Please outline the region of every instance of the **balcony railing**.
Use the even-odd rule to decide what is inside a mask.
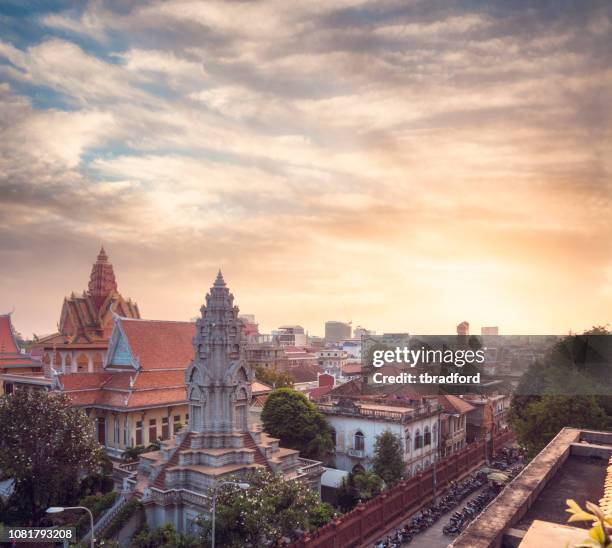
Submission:
[[[350,448],[347,450],[347,454],[351,457],[358,458],[362,459],[366,457],[365,452],[365,450],[361,449],[354,449]]]
[[[356,416],[366,418],[391,421],[396,422],[408,422],[418,418],[429,416],[437,413],[441,409],[438,405],[416,407],[405,411],[385,409],[379,409],[368,407],[363,407],[359,404],[353,405],[340,405],[334,401],[329,403],[321,403],[317,404],[317,408],[322,412],[326,414],[335,415]]]
[[[158,489],[154,487],[150,487],[146,491],[142,499],[142,503],[154,502],[160,505],[176,504],[182,502],[188,503],[199,506],[203,508],[209,508],[211,504],[211,499],[209,496],[185,489],[175,489],[164,491]]]

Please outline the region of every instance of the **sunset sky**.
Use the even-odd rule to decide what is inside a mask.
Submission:
[[[116,271],[120,293],[137,301],[144,318],[187,319],[196,316],[220,266],[242,312],[255,314],[263,332],[287,323],[300,323],[313,334],[322,334],[324,320],[348,320],[379,331],[451,333],[458,322],[468,319],[477,333],[482,325],[499,325],[501,333],[562,333],[612,321],[612,2],[499,1],[495,2],[418,0],[367,2],[358,0],[286,2],[90,2],[75,10],[74,4],[8,1],[0,9],[0,314],[14,309],[14,326],[25,335],[54,332],[64,296],[86,289],[91,266],[103,242]]]

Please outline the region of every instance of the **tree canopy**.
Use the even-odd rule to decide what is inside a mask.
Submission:
[[[387,430],[376,437],[374,449],[373,468],[376,474],[382,478],[387,486],[392,486],[398,483],[403,477],[405,467],[403,457],[404,452],[401,439],[395,434]]]
[[[287,373],[278,371],[275,369],[266,368],[262,366],[255,367],[255,375],[257,380],[274,388],[281,388],[285,387],[292,388],[294,382],[292,377]]]
[[[303,457],[315,459],[324,459],[333,449],[331,429],[325,417],[304,394],[288,388],[282,388],[272,392],[268,397],[262,411],[261,417],[265,431],[274,437],[279,438],[282,446],[298,450]]]
[[[582,335],[566,337],[554,345],[543,361],[533,364],[522,377],[511,403],[510,418],[519,443],[528,450],[528,455],[532,457],[542,450],[563,427],[604,429],[612,427],[612,398],[605,393],[609,388],[609,374],[610,361],[608,341],[597,341],[587,336],[610,335],[609,329],[602,326],[596,326]],[[593,348],[604,351],[593,359]]]
[[[250,487],[245,490],[229,485],[221,487],[217,493],[216,520],[216,545],[231,548],[241,548],[245,546],[261,547],[274,545],[277,540],[283,537],[294,539],[302,532],[317,529],[333,517],[333,513],[329,505],[321,502],[317,493],[303,483],[293,480],[285,480],[282,476],[259,470],[250,473],[237,481],[249,483]],[[209,546],[211,539],[211,522],[207,519],[201,519],[203,546]]]
[[[49,392],[20,390],[11,395],[0,397],[0,469],[15,480],[14,491],[0,520],[21,525],[37,525],[49,506],[69,505],[77,500],[80,494],[82,479],[91,474],[102,473],[105,463],[103,450],[94,437],[91,422],[82,410],[71,407],[66,396]]]

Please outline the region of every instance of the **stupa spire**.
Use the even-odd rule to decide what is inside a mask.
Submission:
[[[97,308],[100,308],[109,295],[117,291],[117,285],[112,264],[108,261],[108,257],[102,245],[96,261],[93,265],[88,286],[88,294],[92,297]]]
[[[201,309],[202,315],[196,322],[196,334],[193,340],[194,348],[194,359],[186,373],[187,390],[190,407],[190,419],[189,428],[191,432],[221,434],[231,437],[236,431],[245,432],[248,428],[248,405],[251,395],[251,385],[254,375],[245,358],[246,337],[243,332],[238,307],[234,305],[234,299],[220,271]],[[229,438],[218,437],[213,440],[215,444],[232,444]]]

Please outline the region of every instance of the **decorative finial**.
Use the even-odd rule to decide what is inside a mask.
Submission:
[[[221,270],[219,269],[217,277],[214,284],[215,287],[224,287],[226,286]]]
[[[108,257],[103,246],[102,244],[97,258],[98,262],[106,262],[108,259]]]

